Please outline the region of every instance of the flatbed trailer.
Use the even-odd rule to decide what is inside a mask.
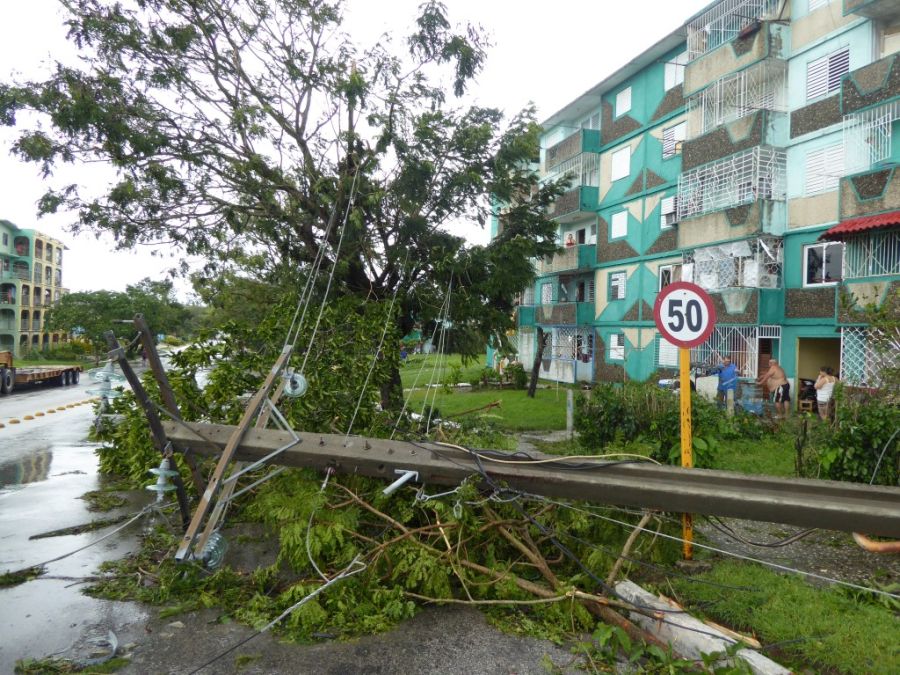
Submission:
[[[80,365],[54,365],[23,367],[15,367],[12,353],[4,350],[0,355],[0,395],[5,395],[12,392],[17,386],[42,384],[46,383],[51,386],[65,386],[78,383],[82,369]]]

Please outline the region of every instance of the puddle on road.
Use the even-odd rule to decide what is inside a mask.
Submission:
[[[15,442],[0,444],[0,572],[22,569],[73,551],[100,538],[113,528],[107,528],[79,534],[29,540],[31,535],[138,511],[153,495],[136,494],[124,507],[105,513],[91,513],[80,496],[89,491],[101,489],[103,482],[97,474],[96,444],[83,441],[87,425],[78,424],[54,425],[52,429],[41,429],[42,433],[16,435]],[[77,655],[91,640],[112,630],[121,640],[133,641],[147,617],[147,612],[137,604],[97,600],[82,594],[79,579],[95,574],[101,562],[122,557],[135,548],[141,525],[140,521],[125,530],[85,550],[47,566],[46,575],[14,587],[0,588],[0,672],[13,672],[16,660],[27,657],[38,658],[59,652],[59,656]]]

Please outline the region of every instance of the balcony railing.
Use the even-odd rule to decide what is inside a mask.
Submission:
[[[750,203],[760,199],[784,201],[786,197],[786,154],[784,150],[762,146],[757,146],[751,149],[705,165],[684,173],[679,178],[678,201],[678,221],[705,213]]]
[[[890,159],[898,149],[893,147],[893,125],[900,117],[900,99],[880,106],[845,116],[843,122],[843,139],[845,163],[845,175],[866,171],[876,164]]]
[[[31,326],[32,324],[32,331],[40,331],[41,329],[41,321],[39,320],[33,320]]]
[[[596,261],[596,244],[584,244],[569,247],[547,259],[540,262],[537,272],[542,275],[580,269],[591,269]]]
[[[14,320],[6,320],[0,319],[0,330],[15,330],[16,324]]]
[[[743,29],[764,17],[776,14],[783,0],[723,0],[687,24],[688,58],[692,60],[730,41],[739,35]]]
[[[590,186],[580,186],[561,195],[549,209],[549,216],[561,222],[569,222],[581,217],[595,214],[597,209],[599,194],[599,188]]]
[[[767,59],[750,67],[724,77],[689,99],[688,105],[691,113],[688,134],[689,139],[705,134],[719,126],[752,114],[761,109],[785,113],[787,109],[787,66],[783,60]]]
[[[566,302],[564,303],[554,303],[519,307],[519,326],[548,325],[592,325],[595,317],[595,302]]]
[[[683,255],[682,280],[692,281],[708,291],[718,291],[735,288],[747,288],[776,289],[782,287],[783,243],[780,238],[770,237],[759,237],[685,251]]]
[[[9,270],[2,272],[2,279],[7,280],[23,280],[28,281],[30,278],[30,272],[26,269],[14,269],[10,271]]]
[[[0,305],[15,305],[16,303],[15,296],[10,293],[0,293]]]
[[[587,158],[581,163],[590,164],[593,157],[599,160],[598,154],[600,150],[601,142],[599,130],[589,129],[581,129],[545,151],[544,173],[558,175],[571,171],[573,167],[567,165],[574,159],[586,154]],[[599,170],[599,161],[596,168]]]

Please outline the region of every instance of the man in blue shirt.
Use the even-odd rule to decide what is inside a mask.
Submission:
[[[717,390],[719,396],[726,406],[727,414],[732,417],[734,413],[734,401],[737,384],[737,371],[736,367],[732,362],[729,356],[725,356],[721,365],[714,368],[712,372],[717,372],[719,379]]]

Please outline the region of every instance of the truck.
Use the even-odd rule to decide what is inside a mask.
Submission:
[[[80,378],[81,366],[75,365],[52,365],[28,367],[15,367],[12,351],[0,351],[0,395],[10,394],[16,386],[41,384],[46,383],[52,386],[65,386],[78,383]]]

